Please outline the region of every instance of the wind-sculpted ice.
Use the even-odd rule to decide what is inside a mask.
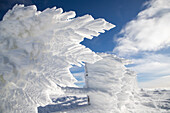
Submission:
[[[107,22],[103,19],[95,19],[91,16],[87,15],[80,17],[75,18],[76,15],[74,11],[67,12],[63,12],[61,8],[56,9],[55,7],[50,9],[48,8],[42,12],[37,10],[36,6],[30,6],[24,7],[24,5],[15,5],[12,10],[8,11],[0,23],[0,93],[0,113],[37,113],[37,106],[44,106],[51,103],[50,95],[54,95],[58,96],[64,93],[59,86],[74,86],[75,78],[71,74],[69,70],[72,64],[76,65],[80,65],[82,62],[93,63],[101,59],[101,57],[97,55],[89,49],[79,43],[85,39],[85,37],[91,39],[95,36],[97,36],[101,33],[104,33],[104,30],[109,30],[115,26]]]
[[[119,58],[114,55],[110,55],[102,53],[103,54],[99,54],[103,59],[96,62],[97,63],[91,64],[87,64],[87,70],[88,74],[87,79],[87,87],[89,87],[92,91],[88,94],[90,98],[91,106],[95,108],[93,109],[95,110],[89,113],[103,113],[104,110],[107,113],[135,113],[134,108],[135,110],[135,103],[134,99],[136,95],[138,89],[137,87],[136,74],[125,67],[126,64],[132,63],[128,60],[124,60],[126,59]],[[98,109],[94,109],[96,108],[98,108]]]
[[[54,112],[67,113],[170,113],[170,102],[169,104],[170,96],[170,90],[144,90],[146,89],[139,90],[137,85],[136,76],[135,72],[131,71],[124,66],[128,64],[133,62],[122,58],[118,58],[117,56],[109,54],[101,53],[97,55],[99,55],[102,59],[92,64],[86,63],[85,67],[86,73],[86,88],[64,87],[62,88],[66,95],[77,95],[77,97],[63,97],[55,99],[56,105],[51,105],[44,107],[39,107],[39,113],[50,113]],[[78,97],[84,94],[88,95],[82,99]]]
[[[102,59],[92,64],[86,63],[86,86],[85,91],[87,94],[89,98],[89,106],[83,107],[78,109],[70,110],[72,111],[67,111],[67,113],[138,113],[136,102],[137,104],[137,98],[139,98],[138,94],[138,90],[136,78],[136,74],[125,67],[126,64],[132,63],[131,61],[120,58],[114,55],[102,53],[101,53],[97,55],[103,58]],[[73,89],[72,93],[76,93],[75,89]],[[78,89],[77,92],[82,93],[84,93]],[[72,91],[68,91],[69,93]]]

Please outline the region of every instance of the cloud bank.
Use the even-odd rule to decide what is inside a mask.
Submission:
[[[122,55],[133,54],[142,51],[155,51],[159,50],[163,48],[166,48],[170,46],[170,35],[169,31],[170,21],[169,22],[170,14],[170,0],[153,0],[151,1],[146,3],[147,7],[146,9],[142,11],[138,14],[136,19],[131,21],[123,28],[118,36],[120,38],[116,41],[118,41],[118,45],[114,50],[114,51],[119,53],[119,55],[124,56]]]
[[[135,65],[131,67],[131,69],[139,73],[143,73],[148,74],[151,76],[152,76],[152,78],[158,77],[162,75],[169,75],[170,73],[169,66],[170,68],[170,56],[166,55],[158,54],[153,54],[149,53],[151,54],[145,54],[144,57],[140,58],[132,59]]]
[[[164,83],[160,84],[162,82],[162,78],[160,77],[170,75],[170,69],[169,71],[170,63],[170,31],[169,33],[170,27],[170,0],[152,0],[147,2],[144,5],[146,8],[138,14],[136,18],[128,23],[126,25],[120,32],[116,37],[117,41],[118,42],[116,47],[114,48],[113,52],[119,55],[120,56],[132,59],[134,63],[130,68],[138,73],[138,78],[142,78],[144,80],[139,80],[139,82],[145,81],[146,83],[146,80],[152,80],[160,78],[159,84],[156,85],[156,86],[164,84]],[[147,87],[150,83],[154,83],[152,82],[148,82],[147,84],[143,85],[143,86]],[[166,50],[169,50],[165,52],[162,51],[166,49]]]
[[[153,80],[148,82],[139,83],[139,85],[142,89],[143,87],[146,88],[150,88],[148,89],[157,88],[169,88],[170,84],[169,80],[170,82],[170,74],[169,76],[165,76],[158,79]]]

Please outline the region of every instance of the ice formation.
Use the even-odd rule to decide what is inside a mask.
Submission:
[[[93,63],[103,58],[93,52],[89,49],[79,43],[85,38],[91,39],[95,36],[97,36],[101,33],[104,33],[104,30],[109,30],[115,26],[107,22],[103,19],[95,19],[91,16],[87,15],[80,17],[75,18],[75,11],[63,12],[62,8],[48,8],[42,12],[37,10],[35,5],[24,7],[24,5],[15,5],[12,9],[7,12],[3,19],[0,23],[0,93],[0,113],[37,113],[37,106],[44,106],[52,103],[50,96],[55,95],[56,97],[63,94],[61,87],[68,86],[74,86],[75,79],[72,75],[69,70],[72,64],[76,65],[80,65],[82,62]]]
[[[122,59],[115,56],[116,55],[110,55],[106,54],[102,53],[104,54],[99,54],[103,59],[98,61],[93,64],[87,64],[87,70],[88,74],[87,79],[87,87],[89,87],[92,91],[88,94],[90,98],[91,106],[94,107],[95,112],[96,113],[101,113],[104,111],[107,113],[136,113],[133,111],[135,108],[134,97],[136,93],[138,88],[137,87],[136,74],[125,67],[126,64],[131,63],[129,60]],[[95,108],[98,108],[97,111]]]
[[[83,107],[80,106],[79,108],[66,110],[61,111],[60,109],[61,113],[169,113],[170,107],[169,101],[170,99],[170,94],[169,96],[170,91],[164,90],[154,90],[156,91],[150,90],[152,91],[144,90],[140,90],[137,86],[136,76],[135,72],[131,71],[124,66],[132,62],[131,61],[120,58],[114,55],[102,53],[98,54],[102,59],[92,64],[86,63],[86,71],[85,76],[86,80],[86,84],[85,88],[67,88],[66,94],[75,94],[79,95],[84,93],[88,95],[88,106],[86,105]],[[82,101],[77,99],[77,103],[82,102]],[[74,108],[74,104],[70,105],[67,106],[73,106]],[[73,100],[73,102],[76,103],[76,100]],[[47,112],[39,112],[42,113],[49,113]],[[56,103],[56,107],[57,109],[57,105]],[[41,109],[44,110],[46,109]]]
[[[102,59],[95,62],[94,64],[86,63],[85,68],[86,72],[85,75],[86,85],[84,88],[66,87],[62,88],[66,95],[79,95],[86,94],[88,98],[88,106],[81,107],[76,109],[72,109],[64,111],[60,110],[64,113],[104,113],[102,112],[109,113],[139,113],[139,110],[136,110],[140,107],[136,104],[141,104],[138,100],[138,92],[139,90],[137,86],[136,76],[135,72],[131,71],[124,66],[128,64],[133,62],[123,59],[111,54],[101,53],[97,53]],[[47,113],[48,110],[44,111],[46,112],[41,112],[44,110],[49,108],[47,106],[46,108],[42,108],[40,113]],[[56,107],[57,109],[57,104]],[[73,105],[68,105],[71,106]]]

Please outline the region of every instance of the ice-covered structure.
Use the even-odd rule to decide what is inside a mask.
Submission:
[[[90,90],[88,94],[90,98],[91,107],[94,107],[95,113],[103,113],[104,110],[107,113],[135,113],[134,108],[135,110],[135,104],[134,97],[137,92],[138,88],[137,87],[136,74],[125,67],[126,64],[132,63],[128,60],[126,60],[122,58],[119,58],[114,55],[102,53],[103,54],[99,54],[103,59],[98,61],[93,64],[87,64],[87,71],[86,71],[88,76],[86,77],[87,79],[87,87],[91,89]]]
[[[136,98],[138,90],[136,78],[136,74],[125,67],[127,64],[131,63],[131,61],[123,59],[111,54],[102,53],[98,54],[102,59],[92,64],[86,63],[85,70],[86,68],[86,75],[85,73],[86,82],[86,86],[85,86],[87,94],[89,98],[89,102],[90,106],[82,108],[75,110],[69,111],[66,113],[104,113],[102,112],[109,113],[138,113],[135,101],[136,103]]]
[[[55,7],[50,9],[48,8],[42,12],[37,10],[36,6],[30,6],[24,7],[24,5],[15,5],[12,9],[7,12],[3,19],[0,23],[0,113],[37,113],[37,106],[44,106],[52,103],[50,96],[53,95],[58,96],[63,94],[61,87],[68,86],[74,86],[75,79],[72,75],[69,70],[72,64],[76,65],[80,65],[81,62],[93,63],[101,59],[103,59],[89,49],[79,43],[85,38],[85,37],[91,39],[95,36],[97,36],[101,33],[114,27],[115,26],[107,22],[103,19],[95,19],[91,16],[87,15],[80,17],[75,18],[75,11],[64,12],[61,8],[56,9]]]
[[[136,74],[125,67],[125,65],[131,63],[130,61],[122,58],[118,58],[117,56],[109,54],[102,53],[98,54],[102,59],[92,64],[86,63],[85,67],[86,71],[85,76],[86,80],[86,84],[85,88],[65,87],[62,88],[66,95],[75,95],[74,99],[72,96],[65,98],[58,98],[55,105],[51,105],[39,108],[39,113],[49,113],[53,112],[60,113],[169,113],[170,109],[170,103],[169,105],[170,95],[170,91],[164,90],[141,90],[137,87],[136,78]],[[84,99],[79,97],[83,94],[88,95]]]
[[[72,92],[77,94],[80,93],[85,93],[88,95],[89,99],[89,106],[82,107],[77,109],[73,109],[62,113],[169,113],[170,109],[170,105],[169,103],[170,97],[169,93],[170,91],[162,90],[153,90],[149,91],[145,90],[141,90],[137,87],[136,76],[135,72],[131,71],[124,66],[132,62],[131,61],[120,58],[114,55],[102,53],[98,54],[102,59],[92,64],[86,63],[86,72],[85,76],[86,80],[86,85],[84,89],[82,89],[82,92],[79,88],[77,89],[73,89],[67,92]]]

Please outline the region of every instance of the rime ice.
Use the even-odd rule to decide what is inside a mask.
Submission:
[[[87,64],[88,75],[87,79],[87,83],[88,87],[93,91],[88,93],[91,101],[91,106],[95,108],[101,108],[94,111],[94,112],[98,113],[102,113],[104,111],[107,113],[125,113],[133,112],[133,109],[135,109],[134,97],[137,91],[136,73],[135,75],[135,73],[127,69],[124,65],[130,63],[128,60],[123,59],[119,58],[114,55],[110,55],[102,53],[103,54],[99,54],[103,59],[98,61],[93,64]]]
[[[91,16],[87,15],[80,17],[75,18],[75,11],[65,12],[60,8],[48,8],[42,12],[37,10],[36,6],[30,6],[24,7],[24,5],[15,5],[12,9],[7,12],[3,19],[0,23],[0,93],[0,109],[2,113],[37,113],[37,106],[44,106],[51,103],[50,95],[54,95],[58,96],[64,93],[59,86],[74,86],[75,79],[72,75],[69,70],[72,64],[79,65],[83,62],[94,63],[102,58],[96,54],[89,49],[79,43],[85,38],[91,39],[95,36],[97,36],[101,33],[114,27],[115,26],[107,22],[103,19],[95,19]]]
[[[12,9],[7,12],[0,23],[0,113],[37,113],[37,107],[42,106],[42,107],[54,103],[51,98],[53,97],[58,98],[70,92],[74,94],[84,93],[89,96],[90,105],[85,107],[79,108],[74,110],[64,111],[64,113],[139,113],[151,113],[164,112],[157,107],[161,104],[157,102],[155,107],[154,98],[147,96],[146,92],[137,93],[136,77],[135,73],[127,69],[124,65],[129,63],[129,61],[124,59],[119,58],[113,55],[103,54],[97,54],[79,43],[85,38],[92,39],[93,37],[105,32],[105,30],[109,30],[115,26],[107,22],[103,19],[95,19],[89,15],[75,18],[76,15],[74,11],[65,12],[60,8],[56,9],[56,7],[52,8],[48,8],[43,11],[37,11],[36,6],[15,5]],[[73,65],[81,66],[86,61],[88,73],[86,88],[78,89],[75,85],[76,80],[68,69]],[[71,100],[74,96],[70,97]],[[66,104],[70,106],[70,103]]]

